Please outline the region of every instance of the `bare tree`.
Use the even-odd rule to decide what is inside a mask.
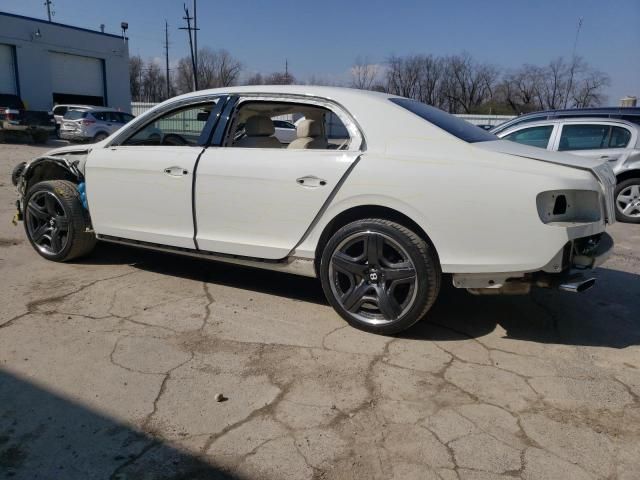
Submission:
[[[571,94],[572,101],[576,108],[583,108],[597,106],[602,104],[606,100],[606,96],[602,92],[603,87],[610,86],[610,79],[608,75],[600,71],[590,69],[579,80],[575,81]]]
[[[141,91],[142,77],[144,66],[144,62],[141,57],[136,55],[129,58],[129,71],[130,87],[131,97],[133,101],[140,101],[141,97]]]
[[[241,63],[236,59],[226,50],[213,50],[206,47],[198,50],[198,87],[202,89],[222,87],[230,86],[236,84],[242,68]],[[193,80],[193,71],[190,57],[184,57],[179,60],[176,70],[176,76],[175,81],[177,91],[184,93],[192,90]]]
[[[480,105],[492,99],[499,75],[498,68],[488,64],[480,64],[474,61],[469,54],[465,53],[461,55],[450,56],[445,59],[445,75],[446,79],[443,84],[444,94],[449,99],[449,111],[453,113],[472,113]]]
[[[266,76],[263,83],[270,85],[286,85],[295,84],[296,80],[294,76],[287,72],[275,72]]]
[[[368,90],[372,88],[377,79],[379,71],[378,65],[372,64],[365,58],[357,57],[355,62],[351,69],[351,76],[352,78],[351,85],[355,88]]]
[[[153,62],[149,62],[143,71],[142,82],[142,100],[148,102],[159,102],[166,99],[166,77],[161,67],[157,64]]]
[[[248,85],[260,85],[264,84],[264,81],[261,73],[258,72],[248,78],[245,83]]]

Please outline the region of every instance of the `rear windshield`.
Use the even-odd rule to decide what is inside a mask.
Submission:
[[[72,120],[76,120],[81,118],[85,118],[88,112],[84,111],[72,110],[70,111],[69,111],[64,115],[64,119]]]
[[[498,140],[498,137],[462,119],[456,117],[443,111],[425,104],[418,101],[404,98],[390,98],[390,101],[400,106],[460,139],[469,143]]]

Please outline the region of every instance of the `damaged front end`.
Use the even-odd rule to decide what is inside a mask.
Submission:
[[[85,148],[81,150],[55,150],[44,156],[36,158],[30,162],[17,165],[12,172],[11,179],[17,190],[18,198],[16,202],[16,213],[13,220],[14,225],[23,220],[26,197],[31,187],[40,182],[50,180],[68,180],[79,186],[79,190],[84,188],[84,165],[89,150]]]

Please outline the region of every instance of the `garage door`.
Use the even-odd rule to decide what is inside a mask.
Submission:
[[[14,68],[13,47],[9,45],[0,44],[0,93],[7,94],[17,94]]]
[[[55,103],[86,103],[104,105],[104,87],[103,64],[101,59],[56,52],[50,52],[52,79],[52,89]]]

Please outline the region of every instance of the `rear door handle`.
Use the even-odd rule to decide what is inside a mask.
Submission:
[[[305,176],[297,179],[296,178],[296,182],[300,185],[304,187],[310,188],[314,188],[327,185],[326,180],[319,178],[315,176]]]
[[[188,170],[187,170],[182,167],[177,166],[173,166],[164,169],[164,173],[168,175],[178,177],[183,176],[188,174]]]

